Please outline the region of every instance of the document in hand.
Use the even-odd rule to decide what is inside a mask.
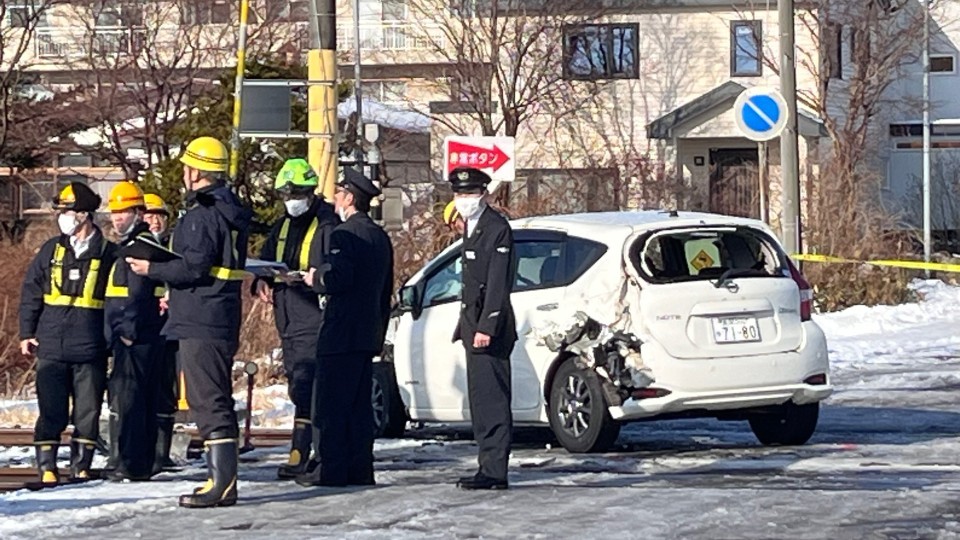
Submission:
[[[162,245],[156,242],[138,235],[137,237],[120,247],[118,254],[121,259],[128,257],[156,262],[168,262],[182,257],[178,254],[171,251]]]
[[[291,271],[286,264],[282,262],[266,261],[258,259],[247,259],[245,267],[245,270],[259,277],[269,278],[276,277],[287,280],[294,279],[298,279],[302,273],[298,271]]]

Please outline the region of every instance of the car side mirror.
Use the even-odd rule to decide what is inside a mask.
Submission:
[[[418,319],[422,311],[422,304],[419,292],[419,287],[414,285],[412,286],[405,286],[400,289],[399,294],[399,305],[398,307],[400,312],[409,312],[412,314],[414,319]]]

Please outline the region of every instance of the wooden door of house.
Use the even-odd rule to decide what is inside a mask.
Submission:
[[[759,164],[758,149],[710,149],[709,201],[710,211],[714,213],[759,219],[760,215],[759,174]]]

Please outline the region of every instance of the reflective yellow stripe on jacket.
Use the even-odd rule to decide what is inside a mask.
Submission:
[[[105,306],[103,300],[94,298],[101,261],[100,259],[91,259],[83,289],[82,296],[71,296],[62,293],[63,273],[63,260],[67,249],[59,243],[55,246],[53,262],[55,268],[51,268],[50,283],[50,293],[44,295],[44,304],[54,306],[70,306],[91,309],[101,309]]]
[[[319,224],[318,218],[314,217],[301,244],[299,255],[299,267],[296,269],[304,271],[309,268],[309,257],[313,239]],[[285,218],[279,234],[275,258],[276,262],[283,262],[283,258],[291,220],[289,218]]]
[[[127,286],[120,286],[115,284],[114,279],[116,265],[114,265],[111,269],[110,273],[108,277],[108,281],[105,293],[105,298],[125,298],[129,296],[129,290]],[[154,290],[154,296],[157,298],[162,298],[167,289],[163,286],[157,286]],[[125,264],[127,264],[121,261],[116,264]]]

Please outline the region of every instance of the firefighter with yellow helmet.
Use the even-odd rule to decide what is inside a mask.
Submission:
[[[104,299],[108,275],[116,256],[116,246],[107,240],[93,221],[102,199],[82,182],[74,182],[64,188],[54,200],[60,234],[44,243],[28,268],[23,284],[19,309],[20,347],[23,355],[36,358],[36,385],[39,414],[34,433],[40,483],[53,486],[60,482],[57,463],[57,452],[62,433],[71,421],[75,427],[71,441],[70,480],[88,480],[99,432],[99,419],[106,382],[107,346],[104,335]]]
[[[232,506],[237,501],[238,425],[232,395],[232,364],[238,347],[242,305],[241,299],[249,224],[252,216],[226,184],[229,156],[225,145],[211,137],[200,137],[190,142],[180,157],[186,191],[186,213],[179,219],[173,232],[172,250],[181,257],[165,262],[126,258],[133,272],[166,283],[169,293],[169,315],[163,331],[167,339],[178,339],[180,364],[185,375],[187,398],[207,451],[208,477],[206,485],[180,497],[179,504],[186,507]]]
[[[177,357],[178,341],[166,338],[163,356],[157,379],[156,406],[157,437],[155,451],[153,472],[158,473],[164,470],[175,470],[176,464],[171,459],[170,454],[177,403]],[[170,248],[169,220],[170,210],[163,198],[154,193],[144,193],[145,208],[144,221],[148,224],[150,231],[163,246]],[[162,319],[166,322],[167,297],[163,296],[160,300]]]
[[[114,468],[106,475],[113,480],[148,480],[154,473],[155,446],[157,437],[156,406],[157,381],[162,360],[164,341],[160,334],[162,324],[159,301],[164,292],[161,282],[133,273],[125,262],[121,260],[112,265],[105,296],[106,337],[113,352],[113,364],[108,383],[111,431],[111,454],[115,459]],[[125,181],[117,184],[109,193],[108,204],[112,225],[120,240],[121,249],[142,240],[155,243],[155,238],[143,218],[146,210],[143,191],[134,182]]]

